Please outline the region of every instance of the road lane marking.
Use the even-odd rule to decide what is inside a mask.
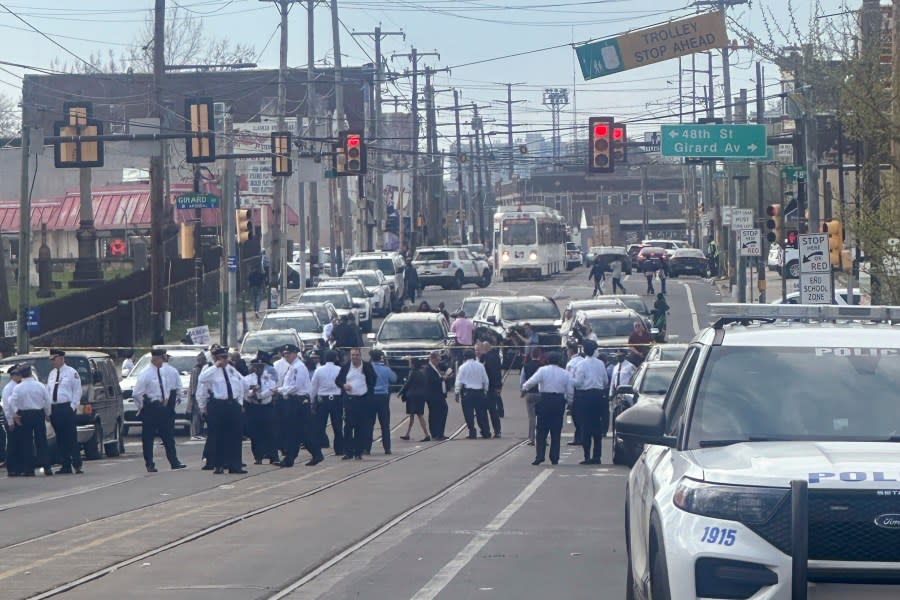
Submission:
[[[134,475],[134,476],[119,480],[101,484],[78,487],[60,493],[28,497],[21,500],[6,504],[0,505],[0,512],[15,508],[63,499],[104,489],[125,483],[144,477],[141,475]]]
[[[699,333],[700,329],[699,321],[690,285],[686,283],[680,283],[685,289],[692,320],[692,324],[695,334]]]
[[[552,474],[553,470],[544,470],[537,475],[516,498],[499,513],[495,517],[486,527],[484,531],[479,533],[448,563],[424,586],[413,596],[411,600],[434,600],[460,572],[497,533],[508,521],[533,495],[544,481]]]

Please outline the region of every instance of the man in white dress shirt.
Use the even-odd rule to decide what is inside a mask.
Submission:
[[[316,430],[315,439],[319,440],[320,448],[328,448],[330,444],[327,432],[328,423],[330,418],[334,439],[334,450],[336,455],[342,456],[344,448],[343,425],[343,392],[335,381],[340,372],[340,367],[336,364],[338,360],[337,353],[333,350],[326,350],[323,356],[324,363],[317,368],[311,377],[311,390],[310,395],[315,407],[314,421]]]
[[[630,385],[633,376],[636,370],[635,366],[627,359],[627,353],[624,349],[617,351],[615,358],[616,362],[610,375],[609,399],[615,398],[616,390],[620,385]]]
[[[56,474],[71,474],[74,466],[75,473],[82,474],[81,450],[77,439],[76,412],[82,398],[82,384],[78,371],[65,363],[65,352],[58,349],[50,349],[51,370],[47,382],[47,388],[51,396],[52,408],[50,420],[56,434],[57,445],[61,458],[62,467]]]
[[[143,370],[139,375],[133,391],[133,399],[142,423],[141,430],[143,454],[147,471],[151,473],[157,472],[153,456],[154,441],[157,436],[162,440],[167,459],[173,470],[186,468],[178,459],[175,447],[174,435],[168,405],[175,401],[182,387],[180,375],[176,369],[164,361],[165,350],[153,348],[151,352],[151,365]]]
[[[574,433],[573,440],[567,444],[571,446],[577,445],[580,446],[582,441],[581,416],[579,412],[582,403],[578,402],[578,395],[577,393],[569,409],[574,427]],[[574,342],[569,342],[566,347],[567,359],[565,366],[566,371],[574,378],[576,369],[578,365],[584,358],[579,352],[578,344]]]
[[[559,352],[550,352],[547,358],[547,365],[540,368],[522,386],[523,393],[536,386],[542,396],[536,406],[537,423],[536,444],[536,457],[532,464],[536,466],[544,462],[546,454],[547,438],[548,432],[551,438],[550,453],[551,464],[556,465],[559,461],[561,432],[566,404],[574,395],[574,385],[572,376],[560,366],[561,358]]]
[[[25,364],[18,367],[17,373],[21,380],[10,393],[8,413],[13,415],[13,422],[18,432],[17,436],[22,466],[22,475],[34,477],[36,468],[43,467],[45,475],[49,476],[53,474],[51,466],[47,442],[46,421],[51,414],[51,397],[46,387],[33,378],[30,365]]]
[[[344,418],[345,422],[344,437],[345,452],[343,458],[345,460],[354,459],[361,460],[365,449],[371,446],[372,429],[370,415],[375,411],[373,393],[377,377],[371,363],[362,360],[361,348],[350,348],[350,361],[341,368],[334,383],[344,391]]]
[[[484,365],[477,360],[475,350],[468,348],[463,353],[464,363],[460,366],[455,383],[456,402],[461,402],[462,411],[468,430],[468,439],[477,439],[477,434],[475,426],[477,418],[477,424],[483,437],[490,437],[490,428],[488,420],[486,401],[486,394],[490,384],[488,376]]]
[[[597,346],[593,341],[584,340],[583,345],[584,357],[575,368],[574,378],[575,396],[574,405],[578,410],[582,432],[581,440],[584,452],[584,459],[581,464],[586,465],[601,464],[601,443],[609,424],[609,405],[607,393],[608,379],[605,364],[595,356]]]
[[[269,364],[271,357],[267,352],[259,351],[250,364],[250,373],[244,377],[248,390],[244,408],[247,421],[247,428],[251,443],[251,448],[255,464],[259,465],[267,458],[271,464],[278,464],[278,459],[274,435],[275,427],[274,407],[272,403],[274,391],[278,384],[277,375]]]
[[[10,379],[4,387],[0,399],[0,404],[2,408],[7,426],[6,453],[5,459],[8,476],[13,477],[24,475],[24,466],[22,460],[21,444],[19,440],[20,429],[15,426],[15,412],[11,410],[10,400],[13,391],[22,378],[19,370],[20,364],[10,366],[7,370]]]
[[[198,379],[198,401],[201,411],[206,414],[209,428],[208,442],[209,446],[208,461],[212,463],[215,474],[223,474],[226,468],[233,474],[246,474],[242,466],[242,407],[246,393],[246,384],[243,377],[228,361],[228,349],[219,347],[212,351],[214,364],[203,370]]]
[[[300,350],[296,345],[288,344],[283,347],[282,354],[289,366],[279,386],[275,391],[281,395],[278,412],[279,427],[283,435],[282,444],[285,456],[279,466],[287,468],[292,467],[299,453],[300,445],[304,446],[311,455],[311,460],[305,464],[312,467],[324,460],[319,441],[314,434],[310,398],[310,378],[308,369],[298,355]]]

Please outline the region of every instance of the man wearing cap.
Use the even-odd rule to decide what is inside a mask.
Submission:
[[[52,409],[50,420],[56,434],[57,445],[61,458],[62,467],[57,474],[71,474],[73,469],[79,474],[83,472],[80,446],[77,439],[76,418],[76,411],[81,402],[82,392],[82,385],[78,371],[65,363],[65,351],[53,348],[50,352],[51,369],[46,385],[51,397]]]
[[[366,424],[371,422],[368,416],[374,409],[372,396],[377,378],[374,370],[371,364],[362,360],[360,347],[350,349],[350,361],[341,368],[335,380],[335,384],[344,391],[344,418],[345,422],[344,437],[345,450],[343,460],[362,459],[362,455],[367,446],[371,444],[372,430],[370,426],[366,433]]]
[[[15,420],[16,415],[11,405],[11,397],[13,391],[22,379],[18,365],[12,365],[6,372],[11,376],[9,381],[4,387],[0,401],[7,426],[6,464],[8,476],[13,477],[25,475],[25,466],[23,460],[21,437],[22,428],[16,427]]]
[[[244,377],[248,390],[246,401],[244,405],[247,421],[247,427],[251,443],[251,450],[254,457],[255,464],[260,465],[264,459],[269,459],[270,464],[276,464],[278,460],[274,437],[275,417],[272,401],[274,390],[278,385],[277,376],[268,364],[270,357],[267,352],[259,351],[250,363],[250,373]]]
[[[198,398],[201,411],[207,415],[209,456],[207,462],[211,461],[215,474],[223,474],[226,468],[233,474],[243,474],[247,472],[242,468],[242,406],[246,393],[246,384],[243,377],[228,361],[228,348],[217,347],[212,352],[214,364],[201,373],[198,383]]]
[[[381,441],[385,455],[391,455],[390,395],[390,386],[398,381],[398,375],[384,363],[384,353],[380,350],[371,350],[370,355],[370,361],[376,375],[376,380],[373,392],[374,415],[377,419],[381,430]],[[371,453],[371,448],[373,436],[367,437],[370,441],[366,453]],[[370,429],[374,430],[374,419],[373,417]]]
[[[19,365],[16,374],[20,377],[20,381],[12,391],[9,400],[9,412],[13,417],[12,422],[18,431],[17,437],[18,447],[17,452],[20,458],[21,474],[25,476],[35,476],[35,469],[42,466],[47,477],[53,474],[47,442],[46,420],[51,414],[51,398],[48,389],[33,378],[30,365]]]
[[[312,456],[306,466],[313,466],[324,460],[319,441],[314,435],[310,399],[310,378],[308,368],[298,356],[300,350],[296,345],[288,344],[282,348],[283,359],[288,363],[288,368],[276,391],[282,396],[278,415],[279,427],[283,436],[282,444],[285,456],[279,466],[288,468],[293,466],[298,455],[301,443]]]
[[[327,431],[328,422],[330,417],[334,438],[334,450],[337,455],[343,455],[344,446],[343,427],[343,404],[342,391],[335,381],[341,370],[337,363],[338,359],[336,351],[327,350],[323,356],[325,362],[314,370],[311,380],[310,395],[314,403],[316,413],[314,418],[316,434],[313,439],[318,440],[321,448],[329,448],[329,442]]]
[[[586,465],[601,464],[602,439],[608,427],[609,419],[609,405],[607,393],[608,383],[606,367],[595,355],[597,348],[597,344],[586,339],[583,343],[584,357],[575,368],[574,377],[575,396],[573,409],[577,409],[580,418],[581,438],[585,459],[580,463]]]
[[[133,399],[142,423],[141,431],[143,454],[147,471],[151,473],[157,472],[153,457],[153,446],[156,436],[162,440],[166,455],[172,469],[181,469],[185,467],[178,459],[175,447],[174,435],[168,406],[175,401],[182,387],[180,376],[177,370],[164,361],[165,349],[151,349],[151,365],[139,374],[133,392]]]
[[[467,348],[463,354],[464,363],[460,367],[455,383],[456,402],[462,401],[462,411],[468,430],[468,439],[477,439],[477,434],[475,426],[476,420],[482,436],[486,438],[490,437],[486,408],[485,394],[489,387],[490,383],[487,373],[483,365],[478,361],[474,350]]]
[[[536,457],[532,464],[536,466],[544,462],[546,454],[547,438],[548,432],[551,438],[550,451],[550,462],[555,465],[559,462],[561,432],[566,403],[574,397],[573,379],[569,373],[560,367],[561,357],[559,352],[550,352],[547,358],[547,365],[539,368],[522,386],[523,393],[536,386],[541,395],[536,407],[537,424],[536,445]]]

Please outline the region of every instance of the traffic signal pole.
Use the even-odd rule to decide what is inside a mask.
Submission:
[[[769,245],[766,236],[760,235],[760,256],[757,261],[757,288],[759,295],[759,304],[765,304],[767,300],[766,295],[766,264],[768,260]],[[765,121],[764,112],[764,96],[763,71],[761,62],[756,61],[756,122],[763,125]],[[765,182],[765,164],[761,161],[756,161],[757,194],[757,215],[762,216],[765,210],[764,202],[765,198],[764,188]],[[776,240],[777,244],[782,240]]]

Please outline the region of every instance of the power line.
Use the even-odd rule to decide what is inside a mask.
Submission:
[[[20,21],[32,30],[40,35],[61,49],[65,52],[91,68],[92,70],[99,71],[96,67],[45,33],[34,26],[22,17],[2,3],[0,3],[0,7],[7,11],[11,15]]]

